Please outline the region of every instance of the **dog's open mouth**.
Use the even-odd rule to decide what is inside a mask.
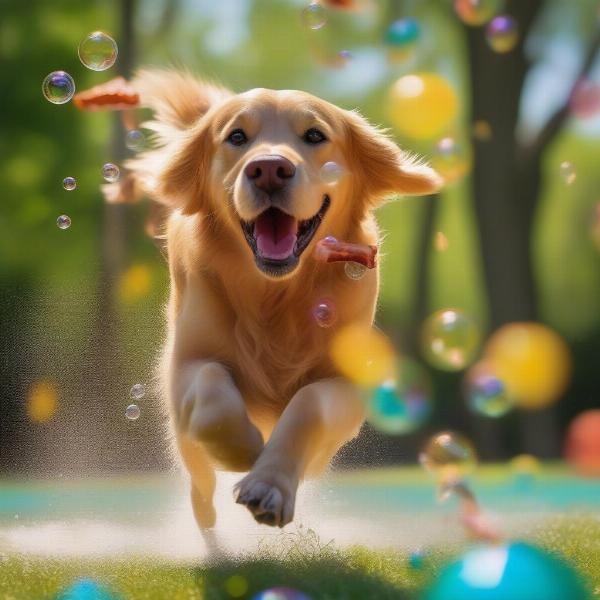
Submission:
[[[314,216],[307,220],[299,221],[294,217],[275,207],[271,207],[263,212],[252,222],[241,221],[242,229],[249,245],[253,252],[257,266],[266,273],[272,276],[279,276],[289,273],[297,266],[299,258],[314,236],[330,204],[330,197],[325,195],[320,209]]]

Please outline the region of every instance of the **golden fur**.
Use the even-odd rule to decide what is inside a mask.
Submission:
[[[157,147],[129,161],[128,195],[143,193],[170,208],[166,233],[171,282],[168,336],[163,371],[167,400],[180,452],[191,476],[194,511],[201,527],[211,527],[215,517],[212,505],[213,467],[251,472],[238,485],[238,502],[246,505],[258,521],[282,526],[291,520],[296,487],[308,470],[323,466],[343,443],[355,435],[364,417],[361,401],[351,385],[338,376],[328,354],[328,344],[337,327],[355,321],[373,323],[378,291],[378,271],[374,269],[358,282],[346,278],[342,264],[319,264],[310,257],[315,241],[329,235],[355,243],[378,244],[378,231],[372,212],[389,194],[428,194],[439,187],[438,177],[431,169],[398,148],[384,133],[368,124],[357,112],[346,111],[303,92],[258,89],[239,95],[173,71],[141,71],[133,82],[145,105],[155,110],[155,120],[145,125],[156,133]],[[261,211],[242,172],[252,158],[264,154],[284,156],[297,167],[286,197],[286,211],[301,221],[316,215],[325,193],[332,201],[315,236],[301,256],[297,268],[279,278],[259,271],[239,222],[253,220]],[[311,307],[321,297],[331,298],[337,307],[338,321],[331,329],[318,328],[311,320]],[[336,186],[326,186],[319,177],[320,166],[327,161],[336,161],[347,173]],[[246,130],[251,141],[240,148],[227,144],[227,134],[237,127]],[[326,135],[328,142],[310,147],[301,136],[314,126]]]

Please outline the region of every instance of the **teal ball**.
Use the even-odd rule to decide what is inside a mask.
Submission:
[[[112,594],[93,580],[89,579],[80,579],[56,598],[56,600],[118,600],[117,597]]]
[[[458,560],[445,567],[431,588],[422,596],[422,600],[589,600],[588,594],[578,575],[567,563],[535,546],[524,543],[515,543],[510,545],[480,546],[469,551]]]
[[[420,37],[421,33],[421,28],[419,24],[415,19],[409,18],[405,18],[394,21],[388,28],[386,32],[385,39],[386,43],[392,46],[399,47],[403,47],[410,46],[416,43]]]

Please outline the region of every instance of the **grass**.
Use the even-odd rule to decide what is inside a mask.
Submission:
[[[0,558],[0,597],[4,600],[52,599],[78,578],[92,578],[108,588],[120,598],[131,600],[152,600],[157,599],[188,600],[249,599],[261,590],[276,586],[287,586],[299,589],[316,600],[414,600],[447,560],[459,553],[462,547],[458,543],[451,548],[433,549],[427,553],[422,567],[417,569],[410,566],[408,555],[397,551],[372,551],[360,546],[342,550],[328,544],[324,546],[312,531],[304,533],[282,535],[280,543],[275,547],[260,549],[253,555],[229,557],[210,564],[172,564],[140,558],[117,558],[109,560],[78,560],[45,559],[14,555]],[[555,519],[534,533],[532,541],[567,558],[588,582],[595,595],[600,597],[600,523],[596,518]]]

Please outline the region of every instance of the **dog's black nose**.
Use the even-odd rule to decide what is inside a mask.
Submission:
[[[244,171],[247,178],[259,189],[269,194],[282,189],[287,185],[288,180],[292,178],[295,174],[296,169],[293,163],[284,157],[279,155],[262,155],[253,159],[245,166]]]

